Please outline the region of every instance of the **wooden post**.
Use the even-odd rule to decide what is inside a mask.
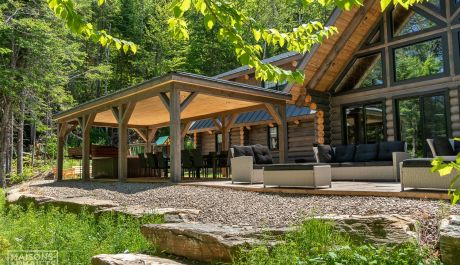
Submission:
[[[283,104],[278,106],[278,110],[280,118],[280,123],[278,124],[279,136],[279,159],[280,163],[286,163],[288,160],[288,128],[287,119],[286,108],[286,104]]]
[[[113,113],[118,123],[118,177],[119,181],[126,181],[128,173],[127,157],[128,155],[128,122],[130,118],[136,104],[135,102],[131,102],[127,103],[121,104],[118,107],[112,108]]]
[[[159,128],[151,128],[153,129],[148,129],[148,135],[146,143],[145,152],[145,153],[149,153],[153,152],[152,147],[152,143],[154,140],[156,133],[158,129]]]
[[[64,152],[64,147],[66,139],[68,135],[75,127],[76,126],[68,123],[59,123],[58,126],[57,136],[58,136],[57,157],[57,164],[56,166],[57,170],[56,175],[57,173],[57,180],[62,180],[63,178],[63,172]]]
[[[240,145],[243,146],[244,144],[244,127],[240,127]]]
[[[173,182],[181,182],[181,139],[182,141],[181,133],[181,129],[180,114],[181,108],[180,103],[180,91],[172,85],[170,92],[169,104],[170,122],[170,138],[171,142],[170,147],[170,173],[171,175],[170,180]]]
[[[91,147],[90,134],[91,128],[95,118],[96,114],[89,114],[83,116],[79,118],[79,122],[81,127],[82,133],[83,142],[82,145],[82,179],[85,181],[89,181],[91,172],[90,171],[90,151]]]

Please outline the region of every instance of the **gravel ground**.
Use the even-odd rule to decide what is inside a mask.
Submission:
[[[428,242],[437,242],[436,232],[440,218],[450,212],[460,214],[460,206],[450,209],[449,203],[432,200],[374,197],[338,196],[322,196],[269,194],[202,187],[184,186],[165,184],[124,183],[68,182],[37,181],[29,184],[30,191],[39,194],[59,198],[81,196],[87,196],[99,199],[107,199],[117,202],[122,205],[142,205],[152,207],[158,207],[191,208],[201,210],[196,221],[234,225],[271,226],[284,226],[298,223],[308,215],[339,214],[371,215],[378,214],[392,214],[409,215],[421,222],[423,241]]]

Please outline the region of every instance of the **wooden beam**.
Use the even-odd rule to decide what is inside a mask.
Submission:
[[[280,123],[278,124],[279,142],[279,157],[280,163],[286,163],[288,160],[288,126],[287,121],[286,104],[278,106],[278,110],[280,117]]]
[[[224,125],[223,122],[222,123],[219,119],[215,118],[212,118],[212,121],[218,130],[222,131]],[[223,117],[225,117],[224,115]]]
[[[339,38],[334,45],[334,47],[328,54],[319,68],[314,74],[310,81],[309,81],[305,87],[307,91],[310,89],[315,89],[316,86],[326,73],[336,58],[337,54],[341,52],[343,48],[362,21],[365,16],[376,0],[370,0],[366,5],[358,10],[357,13],[353,18],[345,30],[344,30]]]
[[[141,137],[144,142],[147,142],[148,140],[148,128],[143,129],[139,128],[133,128],[134,131]]]
[[[193,92],[192,92],[187,96],[188,97],[184,99],[180,105],[180,110],[181,112],[185,110],[190,103],[195,99],[198,94],[199,93]]]
[[[180,83],[173,85],[183,91],[193,92],[197,92],[203,94],[211,95],[219,97],[235,99],[245,101],[251,102],[262,103],[266,102],[275,104],[286,101],[291,99],[291,95],[280,94],[279,97],[275,97],[272,95],[267,93],[252,89],[249,92],[247,88],[242,90],[238,89],[228,89],[230,90],[222,89],[215,89],[221,87],[217,85],[215,87],[209,86],[201,86],[193,84],[187,84]]]
[[[240,127],[240,145],[243,146],[244,144],[244,127]]]
[[[64,153],[64,147],[68,134],[75,128],[76,124],[70,124],[66,122],[64,123],[58,123],[58,128],[57,133],[58,137],[57,148],[57,159],[56,164],[57,162],[56,169],[57,169],[56,176],[57,180],[61,180],[63,179],[63,175]]]
[[[170,91],[170,103],[169,107],[170,119],[170,138],[171,142],[170,147],[170,168],[171,173],[170,181],[176,183],[181,181],[181,132],[180,109],[180,90],[173,86]]]
[[[82,179],[85,181],[89,181],[91,172],[90,171],[90,151],[91,147],[90,134],[91,128],[95,118],[96,114],[97,113],[90,113],[92,114],[85,115],[81,117],[78,119],[81,127],[82,133],[83,142],[82,145]]]
[[[159,97],[162,102],[168,111],[170,108],[170,100],[166,93],[164,92],[163,92],[159,94]]]
[[[121,181],[126,181],[128,174],[128,166],[127,159],[129,147],[128,144],[128,129],[127,125],[136,105],[136,102],[129,102],[124,104],[120,104],[117,109],[114,113],[116,113],[116,117],[118,122],[118,179]]]
[[[278,124],[280,124],[282,121],[280,115],[280,114],[272,104],[265,104],[265,107],[267,111],[272,117],[274,121]]]
[[[184,138],[187,134],[190,128],[192,122],[190,121],[183,123],[183,125],[181,129],[181,136],[183,140]]]
[[[146,143],[145,152],[145,153],[149,153],[153,151],[151,147],[152,147],[152,143],[154,140],[156,133],[158,129],[159,128],[148,128],[147,131],[148,131],[148,135]]]

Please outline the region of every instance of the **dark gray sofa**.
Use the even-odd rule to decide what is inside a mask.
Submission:
[[[333,147],[329,145],[318,145],[313,147],[314,152],[317,163],[326,163],[331,166],[332,174],[332,180],[389,180],[396,181],[399,177],[399,163],[410,157],[405,151],[406,147],[405,142],[397,141],[393,142],[382,142],[374,144],[342,145],[338,145]]]

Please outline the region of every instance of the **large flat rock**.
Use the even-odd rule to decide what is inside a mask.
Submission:
[[[253,244],[257,244],[262,242],[258,239],[261,234],[259,230],[249,227],[237,227],[214,224],[190,223],[174,223],[172,224],[151,224],[142,226],[141,229],[142,234],[162,251],[167,253],[185,257],[195,260],[209,262],[221,261],[228,262],[232,260],[232,256],[238,252],[241,247],[246,247]]]
[[[82,197],[77,197],[57,198],[29,193],[16,189],[9,192],[7,196],[7,202],[10,204],[15,204],[27,206],[30,204],[37,206],[50,206],[54,207],[65,208],[69,211],[77,213],[84,209],[86,209],[97,214],[104,213],[112,213],[128,215],[137,218],[152,215],[160,215],[164,217],[164,221],[168,223],[189,222],[193,220],[201,211],[195,209],[161,208],[157,208],[139,205],[121,206],[117,203],[110,200],[104,200],[81,196]]]
[[[133,205],[131,206],[121,206],[110,208],[104,209],[99,212],[106,212],[119,213],[135,217],[139,217],[151,215],[160,215],[164,216],[165,223],[168,223],[191,222],[201,211],[194,209],[170,208],[154,208],[145,206],[137,205]]]
[[[92,265],[184,265],[184,263],[168,259],[157,257],[150,256],[142,254],[103,254],[92,257],[91,262]]]
[[[460,215],[453,215],[448,218],[442,220],[440,228],[440,242],[441,258],[443,263],[447,265],[452,265],[460,263]]]
[[[416,221],[410,217],[397,215],[371,215],[367,216],[355,215],[332,215],[328,216],[322,216],[317,218],[324,220],[332,221],[338,230],[348,235],[353,239],[377,244],[399,244],[413,240],[415,240],[417,236],[416,229]]]

